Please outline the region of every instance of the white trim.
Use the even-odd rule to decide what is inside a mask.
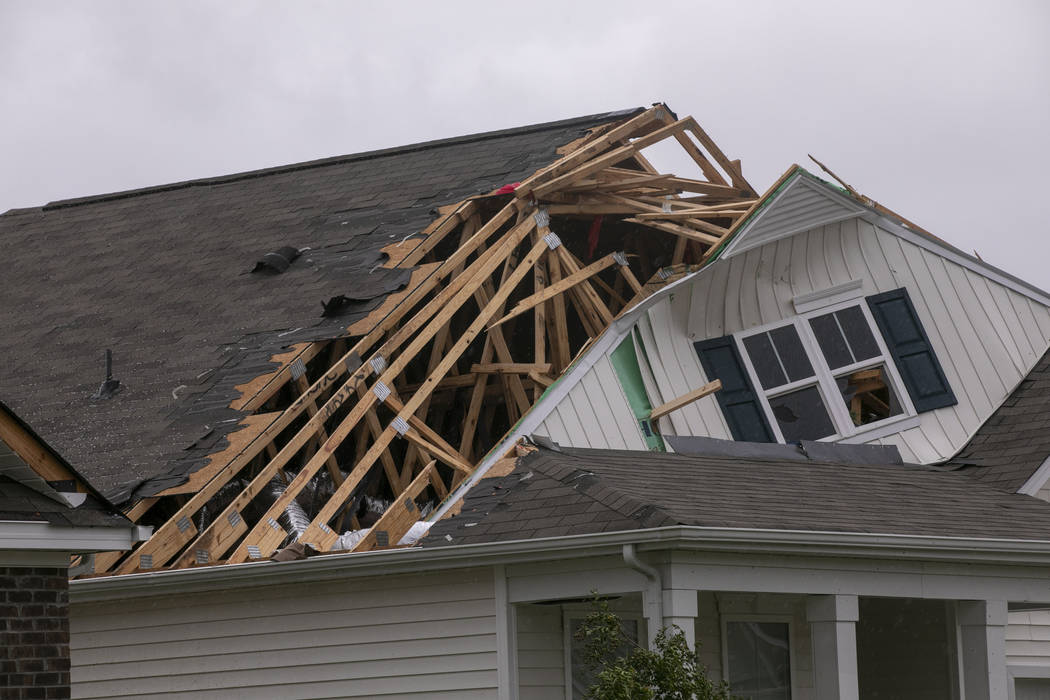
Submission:
[[[1039,467],[1018,490],[1017,493],[1035,497],[1041,489],[1045,486],[1050,478],[1050,456],[1048,456]]]
[[[853,218],[864,213],[865,208],[851,198],[841,198],[836,191],[817,186],[823,184],[800,167],[778,193],[734,235],[719,257],[728,258],[775,241],[781,240],[814,228]],[[798,223],[793,224],[789,220],[774,234],[758,242],[747,241],[749,234],[759,226],[767,215],[794,190],[800,188],[805,188],[824,196],[835,204],[843,208],[843,212],[802,224]]]
[[[143,528],[129,524],[122,527],[66,527],[54,526],[47,522],[31,521],[0,521],[0,550],[26,550],[80,552],[98,552],[130,549],[140,538],[141,530],[151,531],[151,528]]]
[[[494,598],[496,610],[496,644],[498,695],[498,700],[518,700],[516,630],[516,609],[509,601],[505,565],[497,564],[493,566]]]
[[[851,280],[847,282],[824,289],[795,296],[792,300],[796,313],[803,314],[818,310],[831,305],[850,301],[863,297],[865,280],[861,278]]]
[[[920,424],[920,420],[896,366],[867,304],[858,301],[855,297],[814,306],[809,312],[736,332],[733,336],[767,421],[777,441],[783,443],[785,439],[769,403],[770,399],[805,387],[816,386],[836,433],[819,439],[823,441],[849,443],[868,442]],[[789,325],[794,326],[814,373],[809,377],[784,384],[768,390],[763,387],[744,343],[744,338]],[[879,349],[880,355],[834,369],[830,368],[809,322],[814,316],[827,314],[854,307],[859,308]],[[839,393],[836,376],[879,366],[883,367],[889,384],[901,408],[901,414],[861,426],[855,426]],[[902,425],[907,419],[914,419],[914,424]]]
[[[1050,566],[1050,540],[1032,540],[820,531],[676,526],[661,528],[430,548],[413,548],[318,556],[297,562],[254,562],[232,565],[155,571],[72,581],[70,591],[76,602],[283,584],[301,584],[305,582],[481,566],[504,563],[577,559],[587,556],[621,557],[623,544],[635,544],[646,551],[673,549],[680,551],[727,552],[739,554],[808,555],[830,557],[957,562],[969,568],[978,563]]]

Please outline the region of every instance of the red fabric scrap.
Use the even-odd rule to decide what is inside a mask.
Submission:
[[[496,194],[506,194],[514,192],[520,185],[520,182],[513,182],[515,183],[506,184],[499,188],[496,192]]]
[[[587,262],[593,261],[594,254],[598,245],[602,223],[604,217],[601,215],[597,215],[593,218],[588,235],[588,243]]]

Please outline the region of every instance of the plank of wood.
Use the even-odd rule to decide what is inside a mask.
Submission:
[[[403,433],[402,437],[409,441],[425,453],[455,469],[469,474],[473,472],[473,466],[461,458],[457,457],[434,445],[428,441],[414,429],[410,429]]]
[[[560,373],[568,367],[571,359],[571,351],[568,334],[566,306],[564,297],[560,295],[549,301],[552,307],[553,331],[550,335],[552,350],[552,362],[554,371]],[[548,273],[551,284],[557,284],[562,278],[560,260],[556,257],[552,256],[547,258]]]
[[[233,387],[241,396],[230,403],[230,408],[249,412],[256,411],[283,387],[291,379],[291,365],[296,360],[301,360],[304,364],[310,361],[320,350],[323,343],[299,343],[293,345],[287,350],[271,356],[270,361],[281,365],[272,372],[258,376],[243,384]]]
[[[528,196],[537,184],[548,181],[572,170],[602,153],[621,140],[629,137],[648,125],[661,121],[666,110],[662,107],[654,107],[631,119],[555,162],[524,180],[514,193],[519,199]]]
[[[530,371],[527,376],[534,381],[542,390],[554,384],[555,378],[545,373],[542,373],[538,371]]]
[[[533,266],[549,249],[542,240],[532,248],[466,330],[443,359],[441,364],[430,374],[424,384],[407,402],[397,416],[403,420],[407,420],[432,389],[456,362],[478,334],[482,332],[490,319],[498,312],[511,293],[531,270]],[[373,445],[359,463],[354,466],[349,476],[328,501],[313,520],[307,532],[308,540],[325,542],[331,539],[320,526],[329,522],[359,483],[367,474],[378,455],[378,450],[388,444],[396,432],[388,428],[383,437]],[[531,227],[520,226],[522,238],[531,231]],[[308,471],[304,468],[300,476]],[[453,307],[448,313],[455,312]]]
[[[83,492],[85,488],[78,477],[69,469],[44,445],[39,441],[16,420],[13,415],[0,408],[0,438],[21,460],[46,481],[72,481],[78,484],[77,490]]]
[[[493,323],[491,327],[497,326],[535,307],[585,281],[616,263],[614,256],[610,254],[587,266],[565,277],[555,284],[552,284],[541,291],[523,299],[509,312],[501,318]]]
[[[549,372],[551,367],[550,363],[489,363],[481,364],[477,363],[472,366],[470,372],[475,373],[504,374],[527,374],[533,371],[545,373]]]
[[[650,421],[655,421],[661,417],[692,403],[721,389],[722,388],[721,381],[717,379],[695,390],[674,399],[673,399],[651,410]]]
[[[534,217],[528,217],[501,237],[498,243],[473,262],[459,279],[463,280],[455,294],[412,340],[381,374],[378,381],[388,386],[393,385],[394,380],[427,344],[455,312],[476,292],[492,273],[531,231],[536,224]],[[375,441],[321,511],[327,517],[314,519],[311,536],[318,541],[331,541],[330,534],[319,529],[319,525],[329,522],[392,439],[392,432],[388,427],[381,438]],[[357,402],[334,430],[319,454],[334,451],[349,432],[377,400],[373,391]],[[263,519],[275,516],[309,482],[320,466],[317,455],[300,470],[284,492],[270,507]],[[439,367],[414,395],[409,403],[413,413],[464,350],[466,346],[445,355]],[[250,491],[261,488],[260,479],[274,471],[275,460],[270,462],[230,507],[238,505]],[[231,557],[231,562],[244,561],[246,544],[253,544],[256,535],[254,529]],[[520,281],[520,276],[531,269],[531,262],[527,267],[520,264],[511,277]],[[467,330],[471,340],[477,334],[481,321],[476,319]],[[503,301],[510,292],[501,290],[497,298]],[[478,318],[487,321],[486,308]],[[464,342],[461,337],[453,348],[458,348]],[[411,416],[398,414],[405,421]],[[331,506],[337,499],[341,499],[337,505]]]
[[[692,117],[686,118],[688,129],[721,167],[728,173],[734,186],[746,191],[749,195],[754,196],[758,194],[743,176],[740,168],[737,162],[730,161],[713,141]]]
[[[642,149],[655,144],[683,130],[689,123],[685,120],[679,120],[639,138],[626,145],[614,149],[582,164],[568,172],[536,186],[531,193],[536,197],[541,199],[545,193],[559,190],[589,175],[607,167],[617,164],[637,153]]]
[[[402,538],[420,518],[419,510],[414,501],[431,482],[431,474],[435,468],[435,463],[431,462],[420,473],[403,493],[397,498],[372,527],[369,532],[351,551],[356,552],[372,550],[378,546],[389,547],[396,546]]]
[[[472,200],[464,200],[455,205],[448,213],[433,222],[421,232],[424,237],[418,246],[410,253],[401,260],[401,267],[409,267],[418,263],[443,240],[452,231],[460,224],[467,220],[476,210],[476,203]]]
[[[642,220],[635,217],[624,219],[624,221],[630,223],[635,223],[669,233],[710,246],[718,245],[722,241],[722,237],[712,235],[697,231],[687,227],[665,221],[647,220]]]
[[[673,220],[695,218],[734,218],[747,212],[746,209],[723,209],[697,208],[695,209],[681,209],[669,212],[649,212],[637,214],[636,218],[644,220],[651,220],[658,219]]]

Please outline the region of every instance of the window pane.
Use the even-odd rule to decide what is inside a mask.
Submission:
[[[836,380],[854,425],[861,426],[901,414],[902,408],[888,381],[883,367],[879,366],[850,373],[837,378]]]
[[[787,380],[769,338],[768,333],[762,333],[744,338],[744,345],[761,384],[766,390],[785,384]]]
[[[836,316],[855,357],[857,362],[879,356],[880,352],[867,319],[859,307],[854,306],[836,312]]]
[[[810,324],[820,347],[830,367],[834,369],[848,365],[854,362],[846,341],[833,314],[826,314],[811,319]]]
[[[577,634],[585,621],[581,618],[569,619],[570,630],[572,685],[572,700],[583,700],[588,690],[595,680],[597,675],[586,664],[586,651],[585,642],[578,638]],[[638,644],[639,637],[638,620],[634,619],[621,619],[621,629],[626,638],[618,650],[615,656],[620,657],[626,656],[634,645]]]
[[[727,622],[728,680],[734,697],[757,700],[790,700],[790,656],[788,623],[750,622]]]
[[[786,442],[796,442],[802,440],[816,440],[836,433],[816,385],[770,398],[769,403]]]
[[[794,325],[778,327],[769,332],[790,381],[796,381],[813,376],[814,372],[811,363],[799,337],[797,329]]]

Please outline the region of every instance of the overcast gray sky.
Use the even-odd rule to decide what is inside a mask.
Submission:
[[[681,116],[692,113],[731,158],[740,158],[751,183],[763,191],[794,161],[810,167],[810,152],[863,192],[958,246],[1044,288],[1050,288],[1050,225],[1043,210],[1050,184],[1050,3],[1043,0],[948,1],[666,2],[267,2],[55,2],[0,0],[0,211],[60,199],[189,179],[666,101]]]

